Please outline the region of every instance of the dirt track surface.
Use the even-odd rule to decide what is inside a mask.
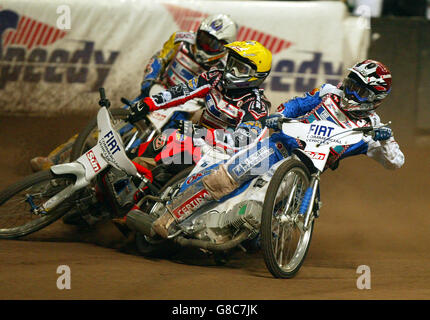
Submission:
[[[82,232],[58,222],[43,230],[17,241],[0,240],[0,299],[297,299],[430,299],[430,254],[428,248],[430,237],[429,162],[430,150],[416,145],[414,141],[400,140],[406,157],[406,165],[399,171],[388,171],[372,160],[362,156],[345,160],[338,170],[324,173],[322,181],[322,200],[324,204],[320,217],[317,221],[309,253],[303,267],[293,280],[275,280],[266,269],[261,254],[236,252],[226,266],[216,266],[211,258],[194,251],[187,251],[170,260],[148,259],[137,255],[132,245],[120,247],[124,237],[108,222],[93,232]],[[0,117],[0,189],[30,173],[29,158],[38,155],[44,155],[84,126],[87,118],[75,116],[49,119]],[[68,265],[71,269],[71,290],[58,290],[56,286],[58,276],[56,272],[58,265]],[[371,271],[371,290],[358,290],[355,284],[359,275],[356,271],[359,265],[368,265]]]

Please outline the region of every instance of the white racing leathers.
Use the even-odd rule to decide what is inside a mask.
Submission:
[[[370,137],[365,137],[363,141],[366,141],[368,145],[366,155],[372,158],[380,163],[387,169],[398,169],[404,164],[405,158],[398,144],[393,137],[383,141],[375,141]],[[371,118],[372,122],[372,126],[380,123],[378,115],[374,114]]]

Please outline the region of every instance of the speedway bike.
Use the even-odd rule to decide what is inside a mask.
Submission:
[[[47,226],[60,218],[70,210],[79,210],[83,214],[93,208],[102,201],[106,203],[112,217],[122,217],[134,205],[133,196],[138,187],[148,187],[154,195],[159,192],[158,188],[152,184],[145,174],[144,169],[135,164],[128,158],[119,132],[115,131],[109,109],[110,103],[106,98],[104,89],[100,88],[100,103],[101,107],[97,114],[98,134],[97,144],[87,151],[75,161],[52,166],[49,170],[41,171],[26,177],[19,181],[9,186],[0,192],[0,239],[13,239],[30,234]]]
[[[168,235],[167,239],[161,239],[154,230],[153,224],[156,219],[168,212],[165,203],[174,200],[178,194],[190,188],[209,172],[216,165],[228,160],[230,156],[218,148],[208,144],[202,138],[193,142],[201,148],[203,156],[192,170],[179,174],[173,184],[167,185],[157,200],[146,207],[143,198],[138,204],[146,214],[137,216],[132,215],[127,218],[129,226],[137,232],[137,244],[141,253],[148,255],[164,250],[168,253],[174,245],[194,247],[214,252],[226,252],[259,235],[265,263],[271,274],[277,278],[291,278],[298,272],[305,259],[311,241],[315,220],[319,215],[321,204],[319,193],[320,178],[330,155],[330,148],[334,146],[349,145],[359,142],[366,135],[371,135],[375,129],[388,125],[382,124],[374,127],[350,128],[343,128],[325,120],[306,123],[293,119],[282,118],[278,124],[282,133],[305,142],[305,148],[292,150],[292,154],[279,161],[268,170],[242,185],[235,191],[221,199],[203,206],[184,219],[176,217],[176,232]],[[262,148],[243,162],[242,169],[246,171],[246,165],[257,161],[269,148],[263,144]],[[251,149],[258,143],[264,143],[265,129],[257,140],[247,148]]]

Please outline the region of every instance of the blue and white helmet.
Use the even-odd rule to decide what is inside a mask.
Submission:
[[[214,63],[226,55],[226,49],[224,45],[235,41],[237,36],[238,28],[237,24],[227,15],[223,14],[214,14],[204,19],[201,23],[196,34],[196,43],[194,47],[194,55],[198,63],[203,64],[210,64]]]

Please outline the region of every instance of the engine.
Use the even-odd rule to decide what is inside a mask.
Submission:
[[[262,204],[259,202],[251,200],[247,200],[235,205],[231,208],[226,208],[227,210],[223,212],[219,212],[218,210],[204,210],[207,211],[188,220],[183,226],[188,232],[193,234],[198,239],[211,241],[215,243],[222,243],[231,239],[232,235],[236,234],[238,230],[243,230],[244,227],[250,230],[251,234],[256,235],[259,231],[261,222]],[[216,209],[220,209],[219,205]]]

